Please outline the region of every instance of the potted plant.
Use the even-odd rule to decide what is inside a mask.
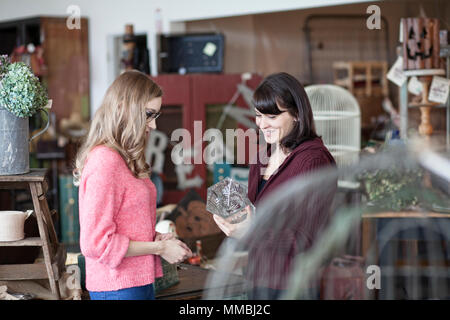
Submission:
[[[11,63],[7,55],[2,55],[0,58],[0,175],[4,175],[23,174],[29,172],[29,142],[36,137],[43,133],[49,127],[48,116],[48,112],[44,109],[50,102],[45,89],[34,74],[29,66],[22,62]],[[45,128],[31,138],[29,138],[29,118],[41,110],[47,114],[47,124]]]

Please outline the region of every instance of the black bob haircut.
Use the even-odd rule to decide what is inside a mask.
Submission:
[[[253,103],[256,109],[263,114],[269,114],[276,115],[280,114],[285,110],[289,112],[296,120],[293,129],[279,142],[284,151],[291,151],[304,142],[319,137],[316,132],[313,119],[313,115],[309,100],[303,87],[297,79],[288,73],[282,72],[269,75],[258,86],[253,95]]]

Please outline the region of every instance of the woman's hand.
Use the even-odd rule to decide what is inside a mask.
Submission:
[[[248,228],[250,224],[250,222],[252,218],[252,209],[248,205],[244,210],[248,211],[247,212],[247,216],[245,220],[239,223],[233,224],[230,223],[226,221],[226,220],[219,216],[214,214],[213,217],[216,223],[221,230],[229,237],[238,238],[242,237],[242,236]]]
[[[174,239],[169,239],[165,240],[158,241],[161,243],[161,249],[160,256],[170,263],[170,264],[179,263],[191,257],[192,253],[188,246],[180,240]]]
[[[169,233],[162,233],[156,232],[155,241],[159,241],[166,240],[174,239],[176,238],[175,234],[171,232]]]

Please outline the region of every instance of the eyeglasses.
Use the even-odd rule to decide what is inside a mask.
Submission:
[[[161,111],[157,112],[150,111],[146,110],[146,119],[151,121],[153,120],[155,120],[161,115]]]

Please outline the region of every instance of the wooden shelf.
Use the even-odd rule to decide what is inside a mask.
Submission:
[[[16,241],[0,241],[0,247],[19,246],[42,246],[42,241],[40,237],[31,237]]]
[[[379,212],[375,213],[366,213],[362,214],[362,218],[450,218],[450,214],[448,213],[426,212]]]
[[[31,168],[29,172],[25,174],[19,175],[8,175],[0,176],[0,189],[15,190],[19,189],[26,190],[30,188],[29,185],[31,183],[42,183],[43,188],[45,193],[48,189],[48,185],[46,179],[46,177],[48,170],[47,168]]]
[[[333,72],[333,83],[346,88],[353,94],[358,96],[363,95],[368,97],[377,96],[388,96],[388,87],[386,75],[387,75],[387,62],[383,61],[337,61],[332,64]],[[357,83],[362,83],[362,86],[358,86]],[[344,70],[346,75],[342,77]]]
[[[18,264],[4,265],[0,265],[0,280],[24,280],[43,279],[47,279],[49,278],[47,270],[45,263],[36,263],[34,264]]]
[[[0,176],[0,182],[44,182],[46,173],[47,173],[48,169],[44,168],[31,168],[29,172],[25,174],[17,175],[6,175]]]
[[[447,108],[447,105],[443,104],[439,104],[437,105],[433,105],[432,108]],[[419,108],[420,106],[421,105],[409,104],[408,103],[408,108]]]
[[[38,258],[35,263],[29,264],[14,264],[0,265],[0,280],[22,280],[45,279],[49,279],[49,275],[47,267],[44,261],[38,261]],[[65,269],[65,262],[67,255],[65,249],[63,245],[59,245],[57,249],[56,255],[52,258],[51,265],[51,269],[53,273],[54,278],[57,282],[61,278],[62,274]]]

